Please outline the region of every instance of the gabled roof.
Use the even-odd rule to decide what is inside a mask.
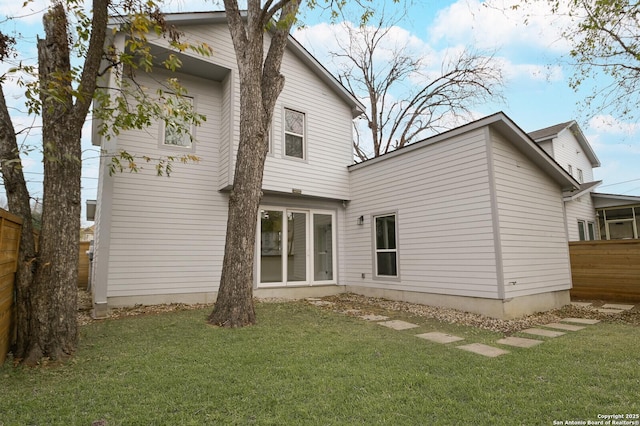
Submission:
[[[566,130],[571,132],[577,140],[588,159],[593,167],[599,167],[601,164],[595,153],[585,137],[582,131],[576,121],[572,120],[567,122],[561,123],[548,127],[534,131],[529,133],[529,137],[538,143],[556,138],[562,132]]]
[[[494,114],[412,144],[376,158],[371,159],[349,166],[349,170],[355,170],[387,159],[406,154],[430,145],[440,142],[444,142],[453,137],[488,126],[496,130],[503,135],[520,151],[531,161],[539,167],[561,186],[564,191],[571,191],[580,187],[579,183],[568,173],[503,112],[499,112]]]
[[[287,47],[294,55],[306,65],[346,103],[351,107],[354,118],[362,114],[367,108],[337,80],[339,79],[334,76],[294,38],[289,34]],[[166,22],[177,27],[193,25],[216,24],[227,24],[227,19],[225,11],[214,11],[212,12],[198,12],[170,13],[165,15]],[[193,69],[202,71],[202,67],[215,68],[216,66],[200,57],[183,52],[180,57],[183,61],[183,68],[193,64]],[[110,27],[118,27],[122,22],[122,17],[112,17],[110,21]],[[206,71],[210,74],[215,72],[224,73],[223,69],[217,70],[209,69]],[[152,50],[153,55],[160,55],[164,53],[158,51]]]

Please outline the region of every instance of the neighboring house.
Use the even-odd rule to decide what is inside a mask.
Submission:
[[[602,181],[593,181],[593,168],[600,166],[600,162],[577,123],[574,120],[552,126],[529,133],[530,137],[552,157],[559,164],[580,183],[580,188],[564,193],[568,234],[570,241],[589,240],[599,239],[595,208],[591,195],[593,191]]]
[[[81,228],[80,231],[80,241],[83,242],[92,241],[94,238],[94,233],[95,225],[91,225],[91,226],[85,228]]]
[[[581,184],[579,188],[564,194],[569,241],[625,239],[639,238],[638,229],[640,229],[640,197],[626,195],[598,193],[594,191],[602,182],[593,180],[593,168],[601,166],[599,160],[576,122],[569,121],[532,132],[528,134],[570,174]]]
[[[600,235],[602,239],[610,240],[619,239],[636,239],[640,238],[639,234],[640,226],[640,197],[627,195],[597,193],[593,193],[592,196],[597,214]]]
[[[291,37],[281,67],[287,81],[275,109],[270,138],[270,151],[265,166],[262,204],[258,217],[254,294],[258,297],[300,297],[328,295],[347,291],[455,308],[505,319],[568,304],[571,281],[563,194],[579,189],[580,184],[502,112],[360,164],[352,165],[352,122],[365,108],[301,46]],[[192,152],[202,160],[197,164],[175,164],[170,178],[157,177],[152,169],[109,176],[106,155],[101,161],[95,219],[96,228],[92,282],[95,316],[105,316],[108,307],[169,302],[210,302],[215,300],[223,258],[228,204],[238,140],[239,94],[236,62],[224,13],[171,14],[166,18],[190,39],[203,41],[214,47],[214,54],[206,59],[181,53],[183,68],[173,75],[186,87],[197,112],[207,115],[207,121],[194,130],[194,142],[176,138],[164,124],[156,123],[144,130],[123,132],[109,141],[94,134],[94,140],[108,155],[121,149],[151,158]],[[153,93],[159,71],[150,76],[140,72],[136,79]],[[168,48],[163,39],[151,40],[157,54]],[[120,33],[113,40],[122,45]]]

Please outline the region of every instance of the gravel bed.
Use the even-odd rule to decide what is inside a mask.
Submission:
[[[573,305],[512,320],[500,320],[476,314],[451,309],[404,302],[400,302],[348,293],[339,295],[320,298],[309,298],[306,302],[323,309],[332,310],[347,315],[357,317],[369,314],[385,315],[392,318],[394,312],[402,312],[420,317],[434,319],[442,322],[466,325],[503,333],[508,335],[524,329],[558,321],[563,318],[570,317],[597,319],[607,322],[613,322],[640,326],[640,304],[630,311],[619,314],[602,314],[591,308],[578,307]],[[108,318],[114,319],[135,316],[168,312],[208,308],[212,308],[214,304],[186,304],[177,303],[157,305],[138,305],[131,307],[110,309]],[[90,295],[85,291],[78,291],[78,325],[84,325],[95,321],[91,316],[92,301]],[[277,298],[256,299],[256,303],[280,303],[291,302],[291,299]],[[590,301],[597,308],[607,301]]]
[[[640,325],[640,311],[637,305],[633,310],[619,314],[602,314],[591,308],[578,307],[572,305],[511,320],[502,320],[452,309],[369,297],[355,294],[343,294],[324,298],[322,300],[332,302],[332,306],[324,306],[325,309],[331,309],[352,316],[360,316],[370,314],[393,316],[394,311],[403,312],[420,317],[433,319],[448,323],[460,324],[490,330],[508,335],[524,329],[559,321],[563,318],[572,317],[595,319],[603,321]],[[593,306],[599,306],[603,303],[596,302]]]

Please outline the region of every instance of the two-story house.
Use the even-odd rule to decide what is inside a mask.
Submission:
[[[576,178],[581,186],[577,189],[564,194],[569,241],[624,239],[638,238],[640,226],[640,197],[635,196],[599,193],[594,191],[602,182],[593,180],[593,168],[600,166],[600,162],[576,121],[569,121],[532,132],[528,134],[570,174]]]
[[[287,82],[277,103],[271,129],[269,155],[265,164],[262,205],[257,218],[254,296],[302,297],[328,295],[346,291],[456,308],[504,319],[568,304],[571,281],[563,197],[582,185],[503,113],[495,114],[366,162],[353,165],[352,122],[365,108],[291,36],[281,66]],[[232,183],[238,138],[239,94],[236,60],[224,13],[185,13],[166,17],[190,39],[205,42],[215,48],[211,58],[181,53],[182,69],[170,75],[185,85],[195,110],[208,119],[193,131],[194,140],[177,137],[166,123],[158,122],[143,130],[123,132],[109,140],[94,134],[94,143],[103,148],[95,221],[95,248],[92,282],[95,316],[103,316],[109,307],[170,302],[213,302],[218,288],[225,241],[228,196]],[[153,158],[192,152],[201,159],[197,164],[175,164],[170,178],[157,177],[152,167],[135,174],[108,175],[108,155],[119,150]],[[159,69],[149,74],[137,73],[138,83],[152,94],[165,74]],[[152,39],[153,51],[161,57],[169,48],[163,39]],[[115,33],[113,42],[123,44],[122,34]]]

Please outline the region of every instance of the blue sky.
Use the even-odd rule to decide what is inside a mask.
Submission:
[[[595,179],[604,181],[597,191],[640,196],[640,127],[637,122],[623,122],[605,114],[590,116],[584,112],[581,103],[590,92],[591,83],[584,86],[582,92],[576,93],[569,88],[568,81],[573,71],[565,58],[569,47],[560,36],[560,29],[569,24],[565,19],[551,16],[540,1],[526,10],[513,11],[508,7],[516,0],[494,0],[488,4],[473,0],[446,1],[434,0],[429,2],[417,1],[411,7],[409,16],[398,23],[392,34],[399,41],[405,40],[417,53],[440,59],[445,51],[463,46],[494,51],[506,76],[504,95],[505,102],[488,103],[473,109],[476,118],[502,110],[527,132],[566,121],[576,120],[594,149],[603,166],[594,170]],[[19,49],[20,59],[27,63],[35,63],[35,35],[41,32],[41,11],[46,1],[37,0],[22,8],[22,2],[0,0],[0,26],[3,32],[17,31],[23,35]],[[295,36],[331,71],[333,66],[327,54],[335,40],[328,14],[316,10],[304,12],[303,18],[306,27]],[[90,127],[86,125],[83,142],[83,200],[96,198],[98,149],[91,147],[89,139]],[[18,130],[38,124],[39,120],[24,113],[24,94],[9,80],[3,85]],[[35,150],[25,159],[25,171],[34,198],[41,197],[41,158]],[[166,10],[189,12],[216,9],[215,2],[182,0],[170,4]],[[38,144],[40,131],[36,128],[27,135],[21,134],[22,142]],[[17,15],[24,16],[20,19],[6,20],[5,16]],[[378,10],[384,4],[389,8],[390,2],[378,2]],[[525,13],[529,15],[529,25],[524,24]],[[0,71],[5,71],[9,65],[0,64]]]

